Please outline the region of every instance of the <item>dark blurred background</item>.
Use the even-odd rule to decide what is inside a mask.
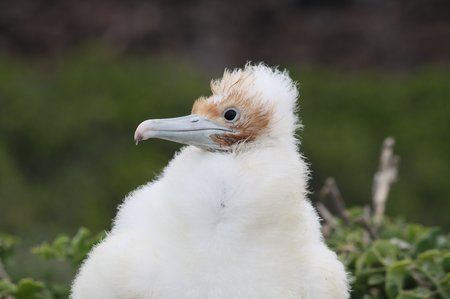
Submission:
[[[337,0],[195,1],[17,0],[0,2],[0,231],[17,234],[29,245],[53,237],[59,232],[72,233],[81,225],[96,231],[109,229],[116,207],[128,192],[151,179],[160,172],[179,146],[165,141],[150,141],[136,147],[133,141],[134,129],[141,120],[154,117],[170,117],[188,114],[192,103],[199,95],[209,95],[209,80],[221,76],[224,68],[243,66],[246,61],[261,61],[289,69],[301,89],[300,116],[306,128],[301,133],[302,149],[311,164],[313,201],[326,177],[334,176],[348,205],[370,203],[372,178],[375,171],[381,142],[387,135],[397,138],[396,152],[401,156],[400,179],[393,188],[387,208],[388,214],[425,224],[450,228],[450,0]]]

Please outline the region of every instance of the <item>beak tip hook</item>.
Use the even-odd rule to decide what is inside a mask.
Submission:
[[[135,138],[134,138],[136,145],[138,145],[140,141],[141,141],[143,140],[143,136],[140,134],[136,134]]]

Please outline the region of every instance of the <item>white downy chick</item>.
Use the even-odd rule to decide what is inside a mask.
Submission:
[[[288,74],[261,64],[247,64],[244,69],[225,71],[223,78],[211,82],[212,96],[199,98],[194,104],[191,115],[179,118],[145,121],[138,126],[135,135],[136,142],[151,138],[159,138],[186,144],[164,170],[161,176],[129,194],[120,208],[111,231],[105,239],[93,249],[81,268],[73,284],[71,299],[309,299],[343,299],[349,297],[347,276],[343,266],[335,254],[324,243],[320,230],[319,217],[307,198],[308,168],[298,151],[298,142],[294,132],[299,126],[295,113],[298,94],[296,86]]]

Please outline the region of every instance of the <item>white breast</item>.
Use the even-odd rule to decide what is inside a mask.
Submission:
[[[206,153],[192,147],[186,147],[168,166],[160,179],[137,190],[129,196],[121,208],[110,236],[91,255],[84,269],[91,264],[105,264],[101,260],[109,260],[109,266],[96,266],[98,271],[103,272],[106,280],[121,281],[120,285],[108,298],[202,299],[265,298],[346,298],[346,277],[342,266],[321,241],[318,218],[305,196],[306,167],[298,156],[280,153],[275,150],[258,151],[252,154],[235,156],[216,153]],[[73,297],[86,299],[103,297]],[[125,298],[116,294],[129,294]],[[83,270],[78,277],[83,277]]]

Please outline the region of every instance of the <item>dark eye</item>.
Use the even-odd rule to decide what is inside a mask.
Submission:
[[[239,117],[239,113],[237,109],[235,108],[229,108],[225,110],[223,116],[226,120],[232,122],[232,121],[236,121]]]

